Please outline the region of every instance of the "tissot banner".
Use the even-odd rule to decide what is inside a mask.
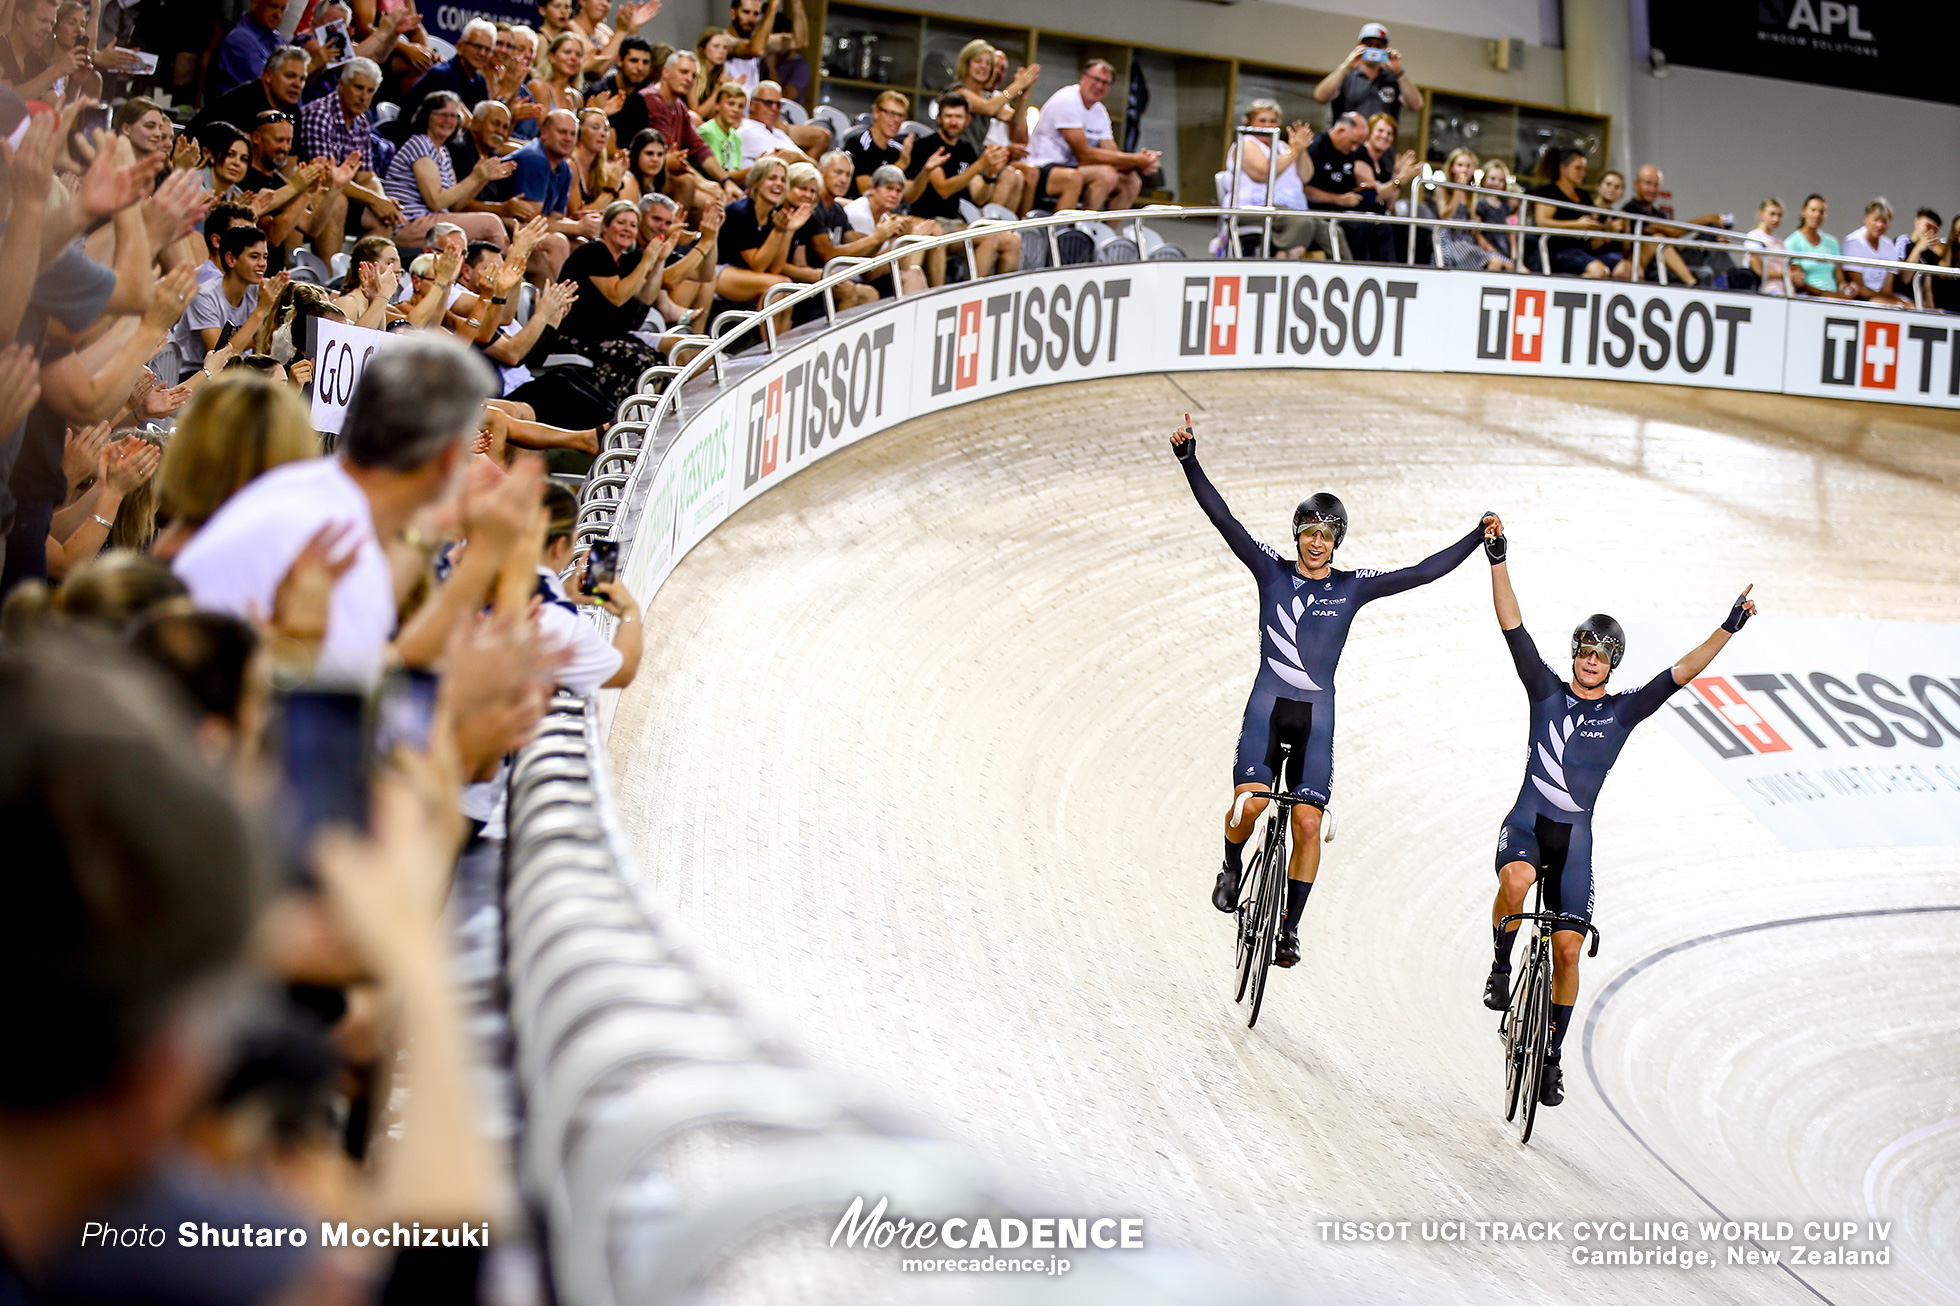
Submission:
[[[1713,4],[1691,0],[1648,0],[1649,40],[1671,63],[1960,104],[1960,80],[1940,70],[1937,58],[1929,59],[1927,41],[1937,41],[1927,23],[1942,10],[1893,0],[1726,0]]]
[[[1709,672],[1676,693],[1655,719],[1791,849],[1960,844],[1960,626],[1766,616],[1752,621],[1727,647]],[[1706,637],[1706,625],[1689,622],[1627,622],[1633,645],[1687,650]]]

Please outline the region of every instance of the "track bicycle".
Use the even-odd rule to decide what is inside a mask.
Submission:
[[[1248,1028],[1256,1026],[1262,1004],[1268,970],[1274,963],[1285,900],[1291,808],[1308,800],[1289,793],[1270,791],[1257,796],[1272,804],[1267,816],[1265,835],[1240,881],[1240,894],[1235,915],[1235,965],[1237,980],[1234,1002],[1250,1002]],[[1284,781],[1287,776],[1292,744],[1282,742],[1274,779]],[[1331,842],[1334,833],[1331,815],[1323,814],[1324,837]]]
[[[1514,922],[1534,922],[1535,932],[1528,942],[1525,959],[1498,1030],[1505,1050],[1506,1122],[1517,1119],[1522,1095],[1521,1145],[1531,1140],[1539,1100],[1542,1071],[1549,1054],[1553,971],[1550,949],[1552,935],[1558,928],[1577,930],[1590,935],[1589,957],[1597,955],[1600,933],[1590,923],[1569,915],[1542,911],[1543,873],[1534,884],[1533,911],[1504,916],[1499,927],[1508,930]]]

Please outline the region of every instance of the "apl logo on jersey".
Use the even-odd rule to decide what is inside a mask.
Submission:
[[[1824,330],[1824,345],[1820,380],[1827,384],[1892,390],[1896,388],[1901,359],[1899,323],[1873,319],[1826,318]]]

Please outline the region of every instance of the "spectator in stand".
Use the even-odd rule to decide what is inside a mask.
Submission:
[[[495,76],[491,78],[492,98],[505,104],[511,117],[510,135],[519,142],[535,139],[546,107],[538,103],[529,88],[534,76],[540,40],[536,31],[524,24],[507,27],[500,26],[495,55]]]
[[[580,112],[573,156],[571,160],[573,187],[567,207],[568,214],[576,218],[590,211],[602,212],[607,206],[621,198],[627,171],[625,151],[615,148],[608,117],[602,109],[594,107]]]
[[[1730,259],[1718,250],[1634,244],[1638,266],[1632,277],[1642,280],[1660,278],[1655,261],[1657,255],[1675,281],[1690,285],[1709,280],[1730,268]],[[1669,224],[1674,216],[1672,206],[1662,202],[1664,177],[1659,167],[1648,163],[1637,170],[1634,184],[1635,198],[1622,206],[1622,211],[1637,219],[1632,232],[1677,239],[1690,234],[1686,228]],[[1689,220],[1697,227],[1732,226],[1729,215],[1707,213]]]
[[[267,55],[258,78],[243,83],[225,95],[209,100],[189,124],[188,132],[202,141],[205,127],[212,122],[227,122],[244,132],[251,132],[267,110],[278,110],[290,114],[297,112],[308,76],[307,53],[296,45],[276,47]],[[250,19],[240,20],[240,27]]]
[[[843,209],[852,230],[860,236],[875,239],[882,230],[892,229],[895,237],[910,234],[927,234],[925,220],[907,217],[900,213],[905,183],[903,173],[895,166],[885,165],[874,174],[871,187],[861,196],[844,204]],[[922,265],[923,254],[913,253],[901,257],[896,263],[906,295],[921,292],[928,286]],[[878,240],[866,254],[871,256],[886,252],[890,240]],[[891,274],[887,272],[870,280],[875,287]],[[889,292],[889,284],[880,287],[882,295]],[[895,227],[888,226],[894,218],[899,219]]]
[[[340,166],[350,157],[356,162],[352,177],[327,199],[313,230],[314,249],[326,260],[341,252],[351,205],[358,205],[361,231],[393,231],[404,218],[398,205],[384,193],[375,171],[372,126],[367,115],[382,78],[378,64],[359,56],[343,64],[335,91],[306,103],[299,112],[296,135],[298,160],[305,163],[323,159]]]
[[[1496,241],[1506,237],[1464,228],[1442,228],[1439,232],[1443,266],[1450,268],[1483,269],[1502,272],[1514,270],[1514,263],[1502,253]],[[1475,202],[1479,197],[1461,187],[1479,184],[1476,174],[1477,159],[1469,148],[1457,148],[1446,160],[1443,171],[1446,182],[1456,184],[1439,186],[1436,191],[1436,211],[1439,218],[1458,221],[1481,221]]]
[[[171,338],[178,357],[180,374],[249,323],[255,333],[262,286],[266,285],[267,245],[265,233],[254,225],[232,225],[218,237],[217,251],[221,277],[206,282],[190,301]],[[275,290],[284,288],[283,276],[277,279]],[[251,339],[249,331],[242,339]]]
[[[559,332],[596,365],[590,382],[614,407],[637,391],[639,375],[661,361],[655,350],[634,334],[642,327],[662,285],[662,277],[677,239],[672,232],[658,245],[647,247],[639,245],[640,217],[636,204],[617,200],[603,212],[599,239],[585,243],[571,253],[562,272],[578,293]]]
[[[990,144],[1008,145],[1012,160],[1025,155],[1029,134],[1027,119],[1029,92],[1040,76],[1040,64],[1026,65],[1006,78],[1006,56],[983,40],[974,40],[962,48],[954,63],[955,84],[947,89],[956,90],[967,100],[971,114],[966,134],[976,151]],[[1001,198],[997,201],[1018,212],[1027,184],[1018,168],[1011,172],[1014,199]]]
[[[548,44],[543,65],[538,74],[528,85],[529,93],[546,112],[561,109],[577,112],[583,108],[584,102],[582,91],[585,42],[576,32],[565,32],[551,39]]]
[[[1620,205],[1626,194],[1626,179],[1619,171],[1610,169],[1601,176],[1595,195],[1597,207],[1611,209]],[[1624,241],[1602,236],[1594,239],[1591,244],[1596,257],[1603,252],[1612,252],[1620,261],[1614,265],[1615,276],[1630,280],[1633,271],[1625,262],[1633,256],[1631,246]],[[1630,231],[1630,219],[1616,217],[1603,219],[1604,230],[1616,235]]]
[[[1077,207],[1097,211],[1130,209],[1140,194],[1144,178],[1158,170],[1159,156],[1155,150],[1117,151],[1110,118],[1103,101],[1113,85],[1114,67],[1105,60],[1092,59],[1085,66],[1078,83],[1055,92],[1043,107],[1029,142],[1027,165],[1034,173],[1030,207],[1043,208],[1053,201],[1054,212]]]
[[[1936,265],[1938,256],[1936,251],[1941,241],[1941,218],[1937,211],[1922,207],[1916,213],[1910,238],[1900,238],[1905,251],[1901,255],[1902,260],[1918,265]],[[1926,280],[1928,291],[1936,289],[1942,278],[1937,275],[1910,273],[1901,275],[1895,282],[1895,290],[1910,299],[1918,295],[1918,282]]]
[[[1357,211],[1381,214],[1392,213],[1405,185],[1422,171],[1414,150],[1405,150],[1398,158],[1394,152],[1398,132],[1395,119],[1387,114],[1376,114],[1368,121],[1368,134],[1362,146],[1363,160],[1356,168],[1363,198]],[[1387,236],[1386,243],[1378,234],[1373,240],[1378,251],[1386,250],[1382,261],[1403,261],[1397,250],[1398,244],[1406,253],[1406,232],[1393,226],[1370,224]]]
[[[738,185],[746,185],[748,172],[744,164],[744,149],[740,134],[741,125],[747,114],[747,93],[736,82],[724,82],[715,90],[709,109],[700,128],[701,137],[707,144],[726,175]]]
[[[1834,256],[1841,253],[1838,241],[1821,229],[1828,216],[1828,203],[1821,195],[1813,194],[1806,197],[1801,210],[1800,228],[1785,242],[1785,248],[1793,254],[1821,253]],[[1793,283],[1800,294],[1839,299],[1847,296],[1839,288],[1839,268],[1837,263],[1823,259],[1807,259],[1799,257],[1793,260]]]
[[[538,28],[541,39],[547,42],[567,32],[572,32],[571,21],[577,7],[577,0],[541,0],[537,6],[540,17]]]
[[[967,223],[958,202],[963,198],[978,206],[993,202],[994,190],[1008,164],[1007,146],[990,146],[977,155],[964,136],[970,115],[964,95],[948,91],[937,103],[937,137],[929,141],[929,149],[914,149],[918,173],[927,182],[909,209],[913,216],[933,220],[938,235],[963,229]],[[985,234],[972,241],[974,266],[968,271],[973,279],[1017,271],[1020,257],[1020,237],[1011,231]],[[935,286],[945,282],[947,250],[944,246],[929,253],[926,265],[929,282]]]
[[[1329,104],[1330,122],[1351,111],[1360,114],[1365,120],[1380,112],[1398,120],[1402,107],[1418,112],[1423,108],[1423,97],[1414,83],[1406,80],[1399,51],[1389,48],[1389,33],[1383,25],[1370,22],[1361,28],[1357,45],[1344,61],[1317,84],[1312,95],[1318,103]]]
[[[1520,200],[1490,196],[1479,196],[1476,211],[1478,220],[1495,227],[1516,226],[1519,222]],[[1518,189],[1511,176],[1509,166],[1502,158],[1492,157],[1485,161],[1481,174],[1481,184],[1485,189],[1513,192]],[[1498,251],[1510,260],[1515,268],[1521,264],[1519,244],[1521,238],[1515,231],[1487,233],[1487,238],[1497,245]]]
[[[1943,239],[1937,239],[1927,245],[1918,261],[1930,267],[1949,268],[1960,267],[1960,215],[1957,215]],[[1933,308],[1948,313],[1960,312],[1960,276],[1945,274],[1927,273],[1929,299]]]
[[[472,171],[482,159],[508,159],[516,148],[510,144],[511,111],[498,100],[485,100],[471,116],[467,131],[450,136],[449,147],[453,169],[465,173]],[[502,220],[508,231],[539,213],[537,204],[518,195],[514,175],[487,181],[474,197],[461,202],[460,208],[463,212],[492,214]]]
[[[398,303],[400,289],[406,283],[399,248],[388,237],[370,236],[357,241],[351,252],[349,269],[342,282],[343,293],[334,303],[351,322],[366,329],[382,329],[402,315],[393,307]]]
[[[1310,142],[1298,168],[1307,175],[1302,190],[1309,210],[1327,213],[1357,210],[1363,205],[1362,172],[1368,166],[1364,143],[1368,134],[1368,126],[1358,113],[1347,113],[1333,121],[1327,131]],[[1370,261],[1386,261],[1393,249],[1385,229],[1376,224],[1344,222],[1338,224],[1339,234],[1351,252],[1349,257]]]
[[[1589,163],[1585,151],[1569,147],[1553,147],[1546,152],[1546,172],[1551,179],[1527,194],[1541,202],[1531,204],[1531,225],[1571,230],[1582,235],[1549,237],[1548,243],[1552,274],[1597,279],[1612,278],[1623,261],[1613,251],[1595,252],[1593,236],[1606,230],[1604,220],[1575,206],[1593,207],[1593,196],[1582,186]]]
[[[743,166],[752,165],[757,159],[772,154],[789,162],[811,162],[827,148],[831,135],[821,124],[810,123],[784,128],[781,112],[786,90],[775,81],[766,79],[758,84],[748,103],[749,115],[739,128],[743,149]]]
[[[776,82],[789,100],[804,104],[812,82],[812,70],[803,52],[811,43],[811,29],[803,0],[786,0],[778,9],[773,31],[768,36],[761,70],[764,78]]]
[[[728,32],[735,39],[725,69],[725,77],[740,84],[746,93],[752,92],[764,75],[762,65],[768,54],[768,41],[775,28],[781,0],[730,0],[728,7]]]
[[[1782,202],[1774,197],[1768,197],[1758,207],[1758,225],[1744,236],[1744,246],[1750,250],[1764,252],[1748,254],[1749,269],[1758,279],[1758,286],[1762,293],[1779,296],[1786,294],[1785,281],[1786,272],[1800,290],[1801,272],[1789,266],[1790,260],[1771,256],[1769,252],[1779,252],[1785,249],[1784,241],[1776,235],[1786,214]]]
[[[129,140],[132,149],[137,158],[168,159],[173,146],[174,123],[170,116],[160,105],[144,97],[132,97],[115,110],[112,126],[116,134]]]
[[[578,124],[574,114],[556,109],[544,118],[539,138],[509,156],[515,170],[512,177],[518,196],[539,206],[537,212],[546,218],[549,233],[534,252],[530,275],[545,281],[556,281],[574,239],[589,240],[599,236],[601,213],[590,212],[574,217],[567,212],[573,183],[570,159],[576,150]]]
[[[876,97],[867,127],[848,135],[842,147],[851,158],[854,166],[853,193],[862,195],[869,186],[871,178],[878,168],[889,165],[904,171],[911,167],[912,153],[919,143],[918,137],[901,132],[910,112],[910,100],[898,91],[883,91]]]
[[[654,72],[651,44],[639,36],[627,36],[621,41],[616,67],[598,80],[591,89],[590,102],[606,109],[616,140],[630,141],[647,127],[646,106],[640,94],[653,82]]]
[[[647,128],[633,136],[627,148],[628,167],[622,195],[639,203],[654,195],[663,195],[667,179],[667,141],[657,129]]]
[[[687,97],[695,82],[698,62],[691,52],[675,51],[666,61],[659,81],[641,93],[646,105],[649,125],[662,133],[669,145],[668,167],[671,189],[665,191],[692,212],[699,212],[706,203],[706,182],[726,183],[726,173],[699,134],[687,106]],[[739,188],[729,185],[723,191],[731,199],[739,196]]]
[[[540,602],[537,615],[540,636],[545,642],[570,648],[570,660],[558,670],[558,685],[575,694],[589,694],[601,688],[622,688],[632,683],[642,656],[644,627],[639,606],[625,586],[615,580],[596,585],[597,600],[583,596],[583,562],[576,573],[583,603],[598,603],[618,621],[611,641],[606,640],[595,623],[582,619],[559,577],[574,565],[574,532],[579,506],[577,495],[559,483],[547,483],[541,508],[543,545],[536,569],[536,590]]]
[[[251,168],[251,149],[248,137],[229,123],[214,123],[207,130],[204,144],[200,148],[206,165],[196,172],[203,187],[213,192],[214,200],[220,202],[243,200],[246,196],[243,183]]]
[[[719,239],[719,257],[725,261],[716,278],[716,295],[733,303],[756,307],[770,287],[789,280],[784,271],[796,233],[810,220],[814,205],[791,208],[783,203],[787,188],[787,166],[781,159],[763,159],[751,170],[749,194],[728,205]],[[791,326],[786,315],[777,322],[777,332],[785,331]]]
[[[222,99],[259,76],[273,55],[281,50],[300,47],[281,45],[278,34],[286,8],[285,0],[251,0],[245,13],[224,36],[212,65],[207,96]],[[309,49],[300,49],[301,58],[307,65],[299,74],[301,81],[324,64],[324,57],[315,41]],[[295,106],[299,100],[296,93],[285,106]]]
[[[501,248],[507,242],[502,222],[488,213],[460,211],[456,206],[475,197],[488,182],[512,176],[515,165],[506,159],[482,158],[460,182],[455,178],[451,157],[445,145],[462,125],[465,115],[462,103],[454,92],[438,91],[423,98],[410,125],[411,135],[403,142],[390,164],[382,187],[399,208],[403,221],[394,238],[409,249],[421,248],[435,222],[447,221],[463,229],[469,239],[487,240]]]
[[[741,87],[741,80],[728,74],[727,60],[736,43],[736,37],[726,29],[711,26],[703,30],[696,42],[697,77],[687,94],[687,103],[691,112],[703,120],[713,115],[713,97],[721,85],[731,82]]]
[[[118,526],[130,531],[121,516],[125,504],[145,506],[152,520],[139,548],[146,546],[153,529],[154,504],[146,489],[161,458],[161,450],[134,431],[125,431],[101,449],[94,472],[94,483],[69,505],[53,516],[45,544],[47,579],[61,580],[99,554],[115,538]],[[106,434],[106,423],[100,429]]]
[[[16,0],[12,10],[6,41],[0,42],[0,80],[17,90],[24,100],[44,100],[52,98],[55,85],[85,66],[83,51],[72,47],[56,53],[52,63],[46,55],[55,28],[57,9],[56,0]]]
[[[435,64],[417,82],[401,107],[402,118],[408,119],[421,118],[422,108],[429,97],[444,93],[454,96],[464,108],[473,109],[491,95],[486,74],[494,68],[497,32],[494,24],[487,19],[475,18],[467,23],[459,34],[455,54],[449,59]]]
[[[570,23],[571,29],[580,34],[591,53],[585,70],[587,74],[596,77],[612,69],[624,53],[626,40],[637,39],[632,34],[656,17],[661,7],[660,0],[651,0],[621,7],[617,29],[605,22],[611,10],[611,0],[580,0]]]
[[[843,149],[826,153],[820,165],[822,185],[814,205],[808,246],[819,272],[837,257],[869,257],[892,239],[910,229],[910,219],[893,211],[875,224],[873,232],[861,235],[854,229],[845,205],[853,183],[853,160]],[[853,307],[891,295],[889,272],[839,285],[836,294],[839,309]]]
[[[261,475],[230,498],[177,555],[174,568],[202,609],[242,616],[272,612],[279,585],[308,543],[326,531],[339,538],[333,554],[352,561],[335,581],[315,674],[324,679],[371,686],[379,677],[398,623],[393,574],[384,545],[401,537],[417,511],[446,492],[482,424],[483,403],[496,383],[485,363],[455,340],[433,335],[404,338],[369,360],[349,403],[337,456],[290,464]]]
[[[199,289],[222,278],[224,270],[219,255],[219,242],[224,233],[234,226],[256,226],[255,215],[250,205],[230,200],[220,200],[207,212],[203,225],[203,236],[208,256],[196,266],[197,285]]]
[[[1903,238],[1894,238],[1887,235],[1893,214],[1889,201],[1881,195],[1865,205],[1862,225],[1842,239],[1841,246],[1843,254],[1903,262],[1906,242]],[[1911,302],[1895,289],[1895,269],[1852,264],[1844,265],[1842,284],[1847,298],[1894,306],[1908,306]]]
[[[699,233],[681,232],[679,205],[670,197],[656,193],[640,200],[641,223],[640,244],[648,248],[664,242],[670,232],[679,232],[662,278],[662,288],[655,302],[665,323],[679,324],[691,315],[706,311],[712,301],[719,257],[719,234],[725,213],[719,202],[710,205],[704,215]]]

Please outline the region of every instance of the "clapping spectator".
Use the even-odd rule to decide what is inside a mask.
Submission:
[[[1368,124],[1368,134],[1363,145],[1364,158],[1357,172],[1363,198],[1357,211],[1380,214],[1392,213],[1407,184],[1420,173],[1421,167],[1413,150],[1404,150],[1399,157],[1395,153],[1397,126],[1394,118],[1386,113],[1373,115]],[[1370,238],[1379,261],[1400,261],[1395,247],[1407,238],[1404,230],[1384,224],[1369,224],[1377,234]]]
[[[17,0],[13,6],[5,40],[0,42],[0,80],[13,87],[25,100],[59,99],[54,89],[69,76],[86,67],[86,52],[74,45],[51,48],[57,16],[57,0]]]
[[[1873,199],[1865,207],[1861,227],[1848,234],[1841,243],[1843,254],[1897,261],[1903,261],[1905,240],[1887,235],[1893,214],[1888,200],[1882,196]],[[1908,305],[1910,301],[1895,291],[1895,269],[1849,264],[1841,269],[1846,297],[1885,305]]]
[[[571,162],[573,186],[566,212],[575,218],[591,211],[602,211],[613,202],[627,197],[622,194],[627,170],[625,152],[615,148],[608,117],[601,108],[587,108],[578,114],[578,132]]]
[[[1330,121],[1352,111],[1367,119],[1380,112],[1396,120],[1403,106],[1419,113],[1424,103],[1419,89],[1405,78],[1401,53],[1389,47],[1389,33],[1383,25],[1371,22],[1361,27],[1357,45],[1340,65],[1315,85],[1314,100],[1330,106]]]
[[[294,390],[248,371],[233,368],[202,384],[178,419],[157,471],[157,500],[167,525],[151,550],[155,555],[169,560],[241,489],[272,468],[318,456],[319,446],[306,408]]]
[[[937,234],[953,233],[967,225],[959,202],[964,199],[978,207],[994,201],[994,193],[1009,165],[1006,146],[990,146],[977,153],[964,136],[969,114],[965,96],[949,91],[938,101],[938,134],[913,152],[916,179],[922,177],[926,183],[910,206],[913,216],[932,220]],[[1021,244],[1018,233],[990,232],[972,240],[973,265],[968,274],[975,279],[1018,270]],[[926,266],[930,284],[943,284],[946,275],[947,249],[943,246],[930,252]]]
[[[470,240],[485,240],[501,248],[507,240],[502,222],[488,213],[462,211],[456,206],[474,198],[489,181],[512,176],[516,164],[506,159],[482,157],[460,181],[455,176],[447,142],[461,127],[464,119],[463,105],[454,92],[438,91],[424,98],[410,127],[411,133],[390,162],[383,184],[387,196],[396,203],[404,219],[394,238],[408,248],[421,248],[434,224],[447,221],[461,228]]]
[[[616,140],[631,141],[647,126],[646,105],[640,93],[653,83],[655,72],[651,45],[642,38],[628,34],[620,43],[616,67],[599,78],[590,91],[590,103],[606,110]]]
[[[201,149],[204,166],[196,173],[202,185],[213,192],[214,200],[221,202],[244,199],[248,195],[243,184],[251,168],[251,149],[248,137],[236,127],[228,123],[218,122],[206,128]],[[210,234],[207,219],[206,235]],[[253,216],[248,209],[248,221]]]
[[[1160,160],[1156,150],[1123,151],[1116,149],[1109,113],[1103,102],[1113,85],[1114,66],[1104,60],[1094,58],[1085,65],[1078,83],[1058,90],[1043,107],[1029,142],[1027,164],[1035,171],[1030,207],[1055,209],[1127,210],[1138,200],[1145,177],[1156,172]]]
[[[1934,267],[1953,268],[1960,265],[1960,215],[1956,215],[1944,238],[1936,240],[1927,245],[1918,261]],[[1948,313],[1960,312],[1960,278],[1953,275],[1927,274],[1929,299],[1933,307]]]
[[[903,235],[921,234],[922,221],[900,213],[904,189],[903,173],[897,167],[886,165],[873,174],[871,186],[863,195],[841,206],[852,231],[868,243],[867,256],[888,252],[892,241]],[[906,295],[926,290],[927,283],[922,266],[923,255],[915,252],[902,257],[895,262]],[[875,286],[893,274],[888,270],[869,280]],[[879,287],[881,295],[889,295],[889,282]]]
[[[670,188],[666,191],[691,212],[699,212],[706,200],[706,181],[724,183],[728,177],[706,142],[700,137],[689,110],[688,97],[696,81],[697,59],[690,51],[676,51],[667,58],[658,82],[642,92],[650,126],[660,131],[668,143]]]
[[[961,49],[954,64],[955,85],[946,89],[958,91],[967,101],[971,115],[965,135],[977,151],[991,144],[1008,145],[1011,160],[1025,156],[1029,133],[1027,122],[1029,93],[1042,72],[1040,64],[1025,65],[1008,78],[1006,55],[983,40],[971,41]],[[1017,168],[1011,175],[1015,178],[1014,200],[998,200],[1020,213],[1020,201],[1027,191],[1026,180]]]
[[[1364,202],[1362,177],[1369,166],[1364,146],[1369,127],[1358,113],[1347,113],[1334,120],[1327,131],[1310,142],[1298,167],[1308,175],[1303,183],[1303,194],[1310,210],[1331,213],[1359,210]],[[1341,222],[1338,230],[1355,257],[1367,261],[1383,261],[1392,253],[1392,243],[1384,229],[1369,223]]]
[[[787,166],[780,159],[764,158],[751,170],[749,194],[728,205],[719,241],[719,256],[725,262],[716,279],[716,295],[737,304],[758,308],[769,288],[789,280],[784,271],[796,233],[810,220],[814,206],[791,209],[783,204],[787,187]],[[892,169],[899,185],[903,189],[903,175]],[[789,322],[783,321],[777,330],[787,330]]]
[[[640,374],[661,361],[655,350],[633,334],[645,321],[661,287],[666,261],[676,242],[672,234],[650,248],[639,243],[640,217],[637,205],[617,200],[602,213],[600,239],[581,245],[565,262],[562,275],[576,287],[577,297],[559,332],[595,363],[592,384],[615,406],[637,390]]]
[[[340,253],[351,205],[360,206],[359,230],[393,231],[404,217],[398,205],[384,193],[376,172],[373,128],[367,116],[381,81],[380,67],[371,60],[356,57],[342,66],[335,91],[304,104],[296,125],[297,157],[302,163],[325,159],[334,165],[342,165],[351,157],[355,164],[351,177],[327,201],[314,229],[314,248],[327,259]]]
[[[813,209],[809,247],[820,272],[835,257],[868,257],[911,226],[908,219],[895,211],[887,211],[866,234],[857,232],[846,202],[853,185],[853,160],[842,149],[825,154],[820,167],[822,186]],[[833,292],[840,308],[848,309],[892,295],[890,273],[887,269],[868,281],[863,278],[839,284]]]

